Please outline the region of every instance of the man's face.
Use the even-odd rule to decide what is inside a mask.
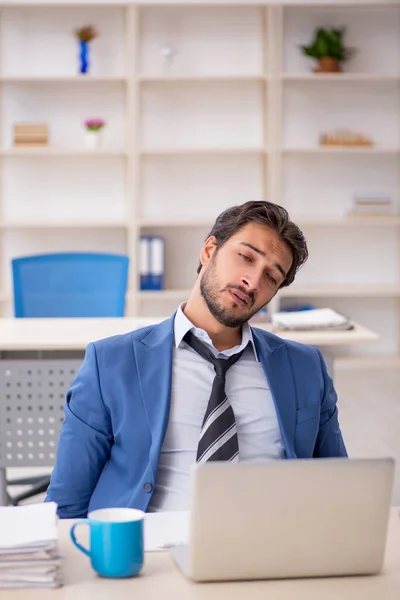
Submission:
[[[278,290],[290,268],[293,260],[291,251],[285,243],[281,241],[277,234],[267,226],[251,223],[242,228],[230,238],[216,251],[214,242],[216,238],[209,238],[202,249],[202,261],[203,267],[200,277],[200,291],[211,313],[217,321],[228,327],[238,327],[248,320],[261,308],[270,301]]]

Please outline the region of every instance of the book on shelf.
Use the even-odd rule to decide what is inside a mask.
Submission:
[[[353,131],[349,129],[339,129],[334,131],[322,133],[319,138],[319,142],[320,146],[357,147],[369,147],[373,146],[373,142],[370,137],[361,133]]]
[[[352,206],[348,214],[350,216],[389,216],[394,215],[395,211],[393,200],[390,196],[379,194],[356,194],[353,199]]]
[[[392,217],[395,215],[391,212],[379,211],[373,211],[375,212],[370,211],[366,212],[354,211],[349,211],[346,215],[350,218],[358,219],[367,218],[383,218]]]
[[[48,126],[45,124],[37,124],[15,123],[13,131],[13,138],[14,146],[46,146],[48,143]]]
[[[149,236],[141,236],[139,244],[140,283],[140,290],[164,290],[164,274],[165,252],[165,241],[163,237],[159,236]]]

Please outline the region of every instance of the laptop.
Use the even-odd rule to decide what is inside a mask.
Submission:
[[[366,459],[333,459],[297,460],[232,464],[213,462],[194,466],[192,477],[189,545],[172,548],[171,552],[177,565],[188,578],[197,581],[225,581],[377,574],[382,570],[384,557],[394,473],[394,460],[390,458]]]

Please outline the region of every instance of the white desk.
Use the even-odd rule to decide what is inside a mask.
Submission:
[[[163,318],[104,318],[32,319],[20,319],[8,318],[0,319],[0,351],[52,350],[56,351],[69,350],[84,350],[89,342],[114,335],[128,332],[142,327],[160,322]],[[284,338],[320,347],[329,346],[360,344],[379,341],[379,336],[373,332],[355,323],[354,329],[349,331],[326,332],[274,332]],[[254,326],[267,330],[272,330],[269,324],[254,322]]]
[[[189,581],[178,571],[168,553],[147,553],[145,557],[145,565],[140,577],[123,580],[115,580],[100,578],[92,571],[88,558],[75,548],[69,538],[69,530],[73,520],[59,521],[60,548],[63,560],[64,587],[52,591],[34,590],[0,590],[1,600],[90,600],[109,600],[113,598],[122,600],[267,600],[399,600],[400,594],[400,522],[397,509],[392,509],[387,545],[384,571],[380,576],[286,580],[197,584]],[[83,528],[79,537],[85,542]]]

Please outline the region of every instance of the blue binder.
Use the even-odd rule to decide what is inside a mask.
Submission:
[[[164,289],[165,248],[165,241],[163,237],[159,236],[141,236],[140,241],[140,255],[139,259],[140,265],[140,290],[160,290]]]
[[[164,289],[164,266],[165,242],[163,237],[159,236],[153,236],[151,239],[150,266],[150,289],[155,290],[160,290]]]
[[[139,249],[139,262],[140,284],[140,290],[150,290],[150,252],[151,248],[150,239],[148,236],[141,236],[140,240]]]

